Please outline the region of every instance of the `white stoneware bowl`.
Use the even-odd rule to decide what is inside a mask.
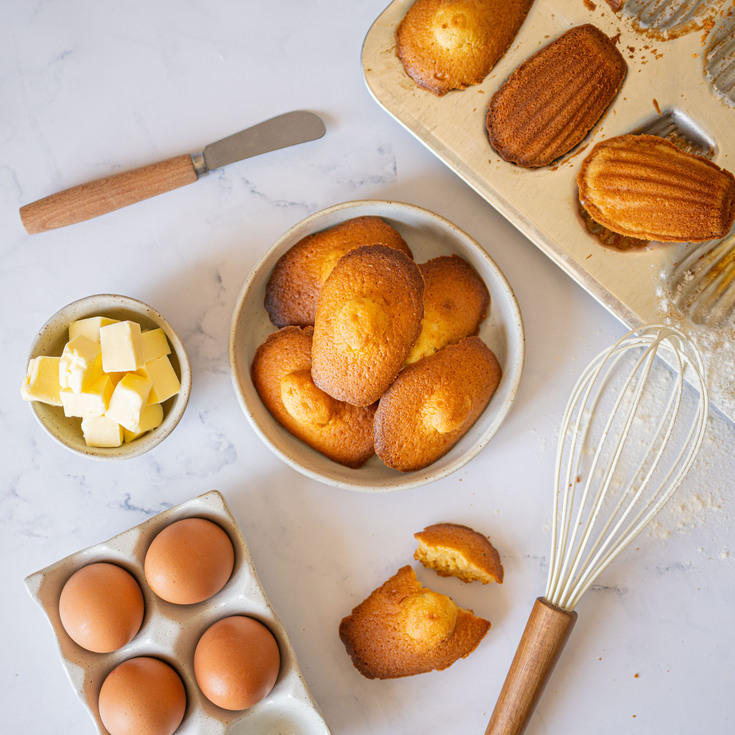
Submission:
[[[118,319],[128,319],[138,322],[143,329],[162,328],[169,342],[172,351],[169,357],[181,384],[180,392],[163,403],[164,418],[161,425],[138,438],[119,447],[109,448],[87,446],[82,435],[80,418],[66,418],[62,408],[32,401],[30,406],[41,425],[54,439],[71,451],[93,458],[106,460],[131,458],[147,452],[164,440],[174,429],[183,415],[191,392],[191,370],[188,355],[182,342],[173,328],[163,316],[149,305],[135,299],[120,295],[100,294],[86,297],[66,305],[52,316],[42,327],[32,342],[28,360],[41,355],[61,355],[64,346],[68,339],[68,325],[75,320],[100,315]]]
[[[308,476],[328,484],[348,489],[371,492],[390,491],[423,485],[449,475],[476,456],[489,442],[510,410],[518,390],[524,361],[525,339],[521,314],[513,292],[503,273],[478,243],[449,221],[438,215],[413,205],[386,201],[354,201],[336,205],[311,215],[292,227],[279,239],[254,268],[243,287],[236,306],[230,336],[229,354],[232,379],[239,402],[249,422],[266,445],[288,464]],[[261,401],[251,381],[250,367],[255,351],[269,333],[276,330],[264,308],[265,289],[274,265],[290,247],[307,235],[330,227],[351,218],[368,215],[381,217],[398,230],[411,248],[417,264],[441,255],[456,254],[466,259],[482,277],[490,292],[491,302],[489,313],[478,334],[495,353],[503,370],[501,382],[485,411],[466,435],[444,456],[424,469],[404,474],[389,468],[376,456],[359,469],[350,469],[330,460],[291,435],[271,415]]]

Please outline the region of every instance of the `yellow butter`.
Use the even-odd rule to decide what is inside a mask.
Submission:
[[[40,356],[30,360],[25,378],[21,388],[21,395],[25,401],[38,401],[50,405],[61,406],[59,375],[59,366],[60,358],[51,356]]]
[[[83,434],[85,442],[88,446],[99,447],[118,447],[122,445],[124,439],[123,434],[123,428],[116,422],[105,416],[91,417],[83,418],[81,424]]]
[[[142,337],[140,325],[134,321],[125,320],[101,327],[99,331],[103,370],[107,373],[135,371],[142,367],[144,363]]]
[[[123,427],[123,437],[125,442],[129,442],[137,438],[143,434],[161,425],[163,418],[163,409],[160,403],[155,403],[149,405],[142,411],[139,424],[134,431]]]
[[[171,349],[164,331],[160,328],[156,328],[151,330],[143,331],[141,336],[143,348],[143,354],[144,362],[148,362],[155,359],[171,353]]]
[[[99,342],[94,341],[83,335],[78,335],[66,344],[61,355],[59,365],[59,380],[61,389],[65,389],[79,393],[102,376],[102,367],[101,354]]]
[[[99,342],[99,332],[101,327],[114,323],[119,320],[101,316],[93,316],[72,322],[69,326],[69,338],[70,340],[79,335],[83,335],[95,342]]]
[[[162,403],[172,396],[177,394],[180,390],[180,382],[173,367],[170,362],[168,356],[162,356],[146,363],[138,372],[138,374],[148,378],[153,384],[148,400],[148,404],[158,403]]]
[[[100,377],[81,391],[76,391],[66,388],[61,388],[60,397],[65,416],[70,417],[80,417],[84,418],[104,415],[107,409],[113,393],[114,386],[109,376],[102,373]]]
[[[140,423],[142,413],[146,406],[153,384],[148,378],[134,373],[127,373],[115,387],[105,416],[115,421],[128,430],[135,432]]]

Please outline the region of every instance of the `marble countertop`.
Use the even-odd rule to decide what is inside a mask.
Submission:
[[[94,725],[66,679],[51,627],[23,586],[24,577],[73,552],[101,542],[163,510],[215,488],[224,495],[250,546],[263,586],[290,636],[307,683],[334,735],[483,733],[534,600],[543,593],[546,579],[554,456],[560,418],[576,376],[593,356],[624,333],[625,328],[375,104],[365,86],[360,61],[361,42],[387,0],[239,3],[232,0],[99,3],[70,0],[63,3],[8,3],[0,33],[0,210],[1,388],[0,578],[3,590],[0,730],[11,733],[93,733]],[[451,220],[480,242],[510,280],[522,309],[528,342],[525,372],[515,407],[497,435],[476,459],[451,476],[422,488],[377,495],[339,490],[302,476],[276,458],[252,431],[237,402],[229,375],[227,346],[234,305],[247,274],[276,238],[307,215],[332,204],[353,199],[393,199],[423,206]],[[604,575],[578,606],[579,620],[527,733],[727,733],[732,729],[735,585],[732,529],[735,426],[712,413],[701,454],[675,500]],[[162,445],[139,458],[110,464],[93,461],[64,450],[45,434],[18,394],[31,338],[59,307],[92,293],[120,293],[140,299],[160,310],[178,330],[190,353],[194,377],[192,396],[182,423]],[[354,669],[336,633],[340,618],[414,555],[413,533],[440,519],[468,524],[489,534],[502,555],[506,576],[503,586],[479,587],[436,578],[417,568],[420,579],[491,620],[494,626],[475,653],[444,671],[390,681],[368,681]],[[190,186],[88,222],[38,235],[25,234],[18,215],[19,206],[72,185],[186,152],[195,152],[211,141],[289,109],[309,109],[324,117],[328,132],[322,140],[229,166]]]

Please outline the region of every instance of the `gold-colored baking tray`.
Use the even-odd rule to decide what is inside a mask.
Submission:
[[[363,73],[369,90],[379,104],[614,315],[630,328],[649,323],[672,322],[684,325],[701,348],[708,368],[712,402],[735,422],[735,384],[728,366],[735,363],[735,326],[731,323],[714,332],[689,323],[674,306],[667,290],[672,268],[692,245],[652,244],[642,250],[620,251],[605,247],[587,231],[578,211],[576,177],[581,162],[596,141],[635,130],[671,110],[681,122],[714,145],[714,162],[730,170],[735,169],[735,109],[715,89],[705,70],[707,39],[714,25],[697,23],[696,17],[680,34],[664,27],[658,33],[644,32],[638,19],[614,12],[604,0],[536,0],[512,45],[482,84],[439,97],[421,89],[407,76],[395,52],[395,29],[414,0],[394,0],[369,28],[362,50]],[[486,109],[491,96],[520,63],[570,27],[590,22],[615,39],[628,64],[628,73],[619,94],[595,128],[579,146],[553,165],[537,170],[524,169],[503,161],[489,144],[485,128]]]

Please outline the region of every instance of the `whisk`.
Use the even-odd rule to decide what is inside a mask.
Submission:
[[[594,359],[580,377],[572,393],[563,418],[557,453],[549,570],[545,596],[536,600],[485,735],[521,735],[577,618],[576,607],[583,595],[620,552],[643,530],[676,490],[692,465],[705,433],[708,410],[707,390],[701,357],[692,342],[679,330],[665,325],[653,325],[633,330]]]

